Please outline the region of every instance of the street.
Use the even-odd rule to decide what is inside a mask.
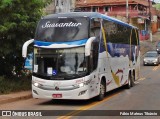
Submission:
[[[31,99],[14,102],[0,105],[0,109],[3,110],[52,110],[54,113],[54,110],[65,110],[69,110],[69,111],[65,113],[68,114],[72,115],[66,118],[76,118],[78,117],[74,117],[77,115],[81,115],[86,110],[159,110],[160,108],[160,102],[159,104],[160,97],[159,93],[160,87],[160,78],[159,80],[160,75],[159,71],[160,69],[160,65],[158,66],[143,66],[141,63],[141,74],[140,72],[141,77],[135,86],[130,89],[120,88],[110,92],[106,94],[106,96],[104,100],[99,102],[94,99],[83,101],[84,100],[79,101],[73,100],[51,100],[35,99],[31,98]],[[93,115],[88,113],[88,117],[80,116],[77,118],[98,118],[96,116],[96,111],[92,111],[95,115],[95,116],[91,117]],[[112,118],[115,119],[123,119],[132,118],[129,116],[112,116]],[[61,115],[59,116],[57,115],[53,117],[56,118],[61,119],[65,117]],[[141,115],[141,118],[150,118],[149,116],[145,117],[147,116],[142,117]],[[101,116],[102,119],[102,117],[106,119],[108,117],[105,117]],[[155,116],[151,118],[159,118]],[[132,116],[132,117],[133,118],[138,116]],[[110,115],[108,118],[110,119],[111,117]]]

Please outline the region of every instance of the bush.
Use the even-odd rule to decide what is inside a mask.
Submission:
[[[4,77],[0,77],[0,94],[7,94],[13,92],[23,91],[27,90],[31,90],[31,77],[29,78],[18,78],[14,79],[13,77],[13,79],[9,79]]]

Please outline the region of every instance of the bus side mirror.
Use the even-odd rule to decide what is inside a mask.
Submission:
[[[90,56],[91,52],[91,48],[92,44],[91,46],[92,42],[96,39],[96,37],[93,37],[89,38],[85,46],[85,56]]]
[[[26,41],[23,46],[22,49],[22,57],[26,58],[27,56],[27,49],[30,44],[33,43],[34,39],[32,39],[27,41]]]

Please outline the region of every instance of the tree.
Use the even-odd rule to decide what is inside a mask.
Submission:
[[[12,72],[14,67],[17,75],[21,71],[24,61],[21,54],[22,54],[22,46],[24,42],[32,38],[34,38],[34,34],[37,23],[37,22],[43,14],[43,9],[47,4],[51,2],[51,0],[0,0],[0,76],[12,76]]]
[[[160,10],[160,3],[158,3],[153,6],[158,10]]]

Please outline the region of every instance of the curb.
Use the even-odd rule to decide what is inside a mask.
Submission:
[[[32,98],[32,94],[30,92],[29,94],[23,95],[19,95],[14,97],[14,95],[9,95],[11,96],[5,95],[4,94],[1,100],[0,98],[0,105],[3,104],[14,102],[22,100],[24,100]],[[2,96],[2,95],[1,94],[1,96]],[[12,96],[13,96],[13,97],[12,98]],[[3,97],[4,97],[4,98],[3,99]]]

